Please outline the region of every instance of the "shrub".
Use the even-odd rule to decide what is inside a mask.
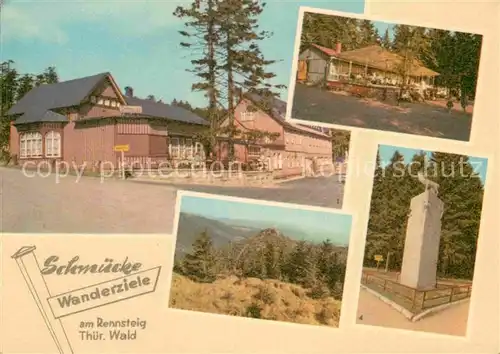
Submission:
[[[246,312],[246,317],[255,318],[261,318],[261,314],[262,310],[258,304],[257,303],[253,303],[247,307]]]
[[[254,297],[259,300],[266,304],[273,304],[276,300],[276,295],[268,286],[264,285],[260,286],[258,291],[256,295]]]

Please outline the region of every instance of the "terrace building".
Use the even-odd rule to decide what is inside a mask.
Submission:
[[[387,50],[378,45],[373,45],[358,49],[343,52],[339,42],[335,49],[327,48],[316,44],[312,44],[300,53],[297,77],[298,81],[305,81],[313,83],[326,82],[335,85],[336,82],[364,79],[373,84],[394,86],[399,85],[403,82],[402,72],[406,72],[406,83],[416,87],[431,88],[434,84],[434,79],[440,74],[426,67],[422,63],[415,59],[410,62],[402,56]]]

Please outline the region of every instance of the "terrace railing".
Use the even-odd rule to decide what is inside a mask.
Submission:
[[[371,289],[389,298],[414,314],[420,313],[425,310],[449,303],[453,303],[471,297],[471,292],[472,284],[451,285],[438,283],[436,288],[431,290],[419,290],[401,284],[396,281],[386,278],[367,273],[363,273],[362,280],[362,284]]]

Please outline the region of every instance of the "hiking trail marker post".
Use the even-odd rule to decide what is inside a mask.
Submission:
[[[127,144],[125,145],[115,145],[113,149],[114,149],[115,152],[120,152],[121,154],[121,173],[122,179],[125,179],[125,166],[124,153],[129,151],[130,150],[130,146]]]
[[[25,280],[31,294],[54,341],[60,354],[73,354],[72,348],[60,319],[56,319],[52,314],[52,310],[47,300],[51,295],[42,274],[34,252],[36,246],[24,246],[17,251],[12,257],[16,262]]]
[[[377,263],[376,265],[377,271],[379,270],[380,262],[382,262],[384,259],[385,258],[381,255],[374,255],[374,259]]]

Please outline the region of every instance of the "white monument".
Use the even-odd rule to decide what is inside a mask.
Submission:
[[[436,284],[437,268],[441,231],[441,220],[444,208],[444,204],[438,197],[438,184],[427,179],[420,173],[417,179],[425,185],[425,191],[411,199],[410,215],[408,220],[401,273],[400,278],[400,283],[409,287],[424,290],[435,288]]]

